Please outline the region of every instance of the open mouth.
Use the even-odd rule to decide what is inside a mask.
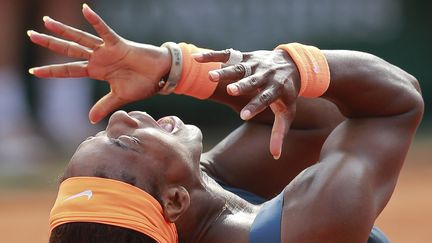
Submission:
[[[182,122],[180,119],[174,116],[169,116],[161,118],[156,123],[164,130],[169,133],[175,133],[180,127],[183,123]]]

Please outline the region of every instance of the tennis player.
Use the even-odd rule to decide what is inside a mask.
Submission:
[[[84,4],[83,13],[100,37],[76,29],[46,17],[44,26],[64,39],[29,31],[29,36],[33,42],[54,51],[83,61],[34,68],[29,71],[39,77],[86,77],[108,81],[112,91],[97,102],[90,112],[90,121],[97,122],[122,105],[161,93],[178,93],[202,99],[211,99],[234,108],[246,122],[208,152],[202,154],[202,134],[196,126],[184,124],[178,117],[170,116],[155,120],[148,113],[116,111],[110,118],[106,129],[83,142],[76,151],[65,170],[56,201],[50,215],[51,242],[307,242],[388,242],[387,238],[372,225],[391,197],[408,150],[423,114],[423,102],[417,80],[406,72],[373,55],[354,51],[322,51],[315,47],[294,43],[278,45],[275,50],[244,53],[234,50],[210,51],[185,43],[167,43],[160,47],[136,43],[123,39],[110,29],[96,13]]]

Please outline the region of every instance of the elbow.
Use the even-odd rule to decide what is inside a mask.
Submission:
[[[408,81],[410,88],[409,87],[409,92],[410,108],[408,112],[411,116],[413,120],[413,123],[417,126],[419,125],[422,119],[424,112],[424,102],[419,81],[413,76],[412,75],[408,75],[407,81]]]
[[[409,80],[408,80],[417,92],[421,97],[422,92],[421,91],[420,83],[419,82],[413,75],[409,75],[409,79],[408,77]]]

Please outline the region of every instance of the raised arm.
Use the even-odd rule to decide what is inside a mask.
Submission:
[[[253,167],[237,168],[237,174],[226,170],[218,174],[234,184],[266,196],[265,189],[274,192],[267,181],[281,181],[282,171],[288,168],[297,170],[311,162],[307,155],[319,155],[318,163],[310,167],[298,176],[285,188],[284,221],[285,230],[282,235],[283,242],[365,242],[375,219],[385,206],[393,191],[405,157],[423,113],[423,102],[417,80],[402,70],[370,54],[351,51],[323,51],[328,62],[331,75],[330,86],[322,97],[333,104],[347,119],[340,119],[341,123],[329,131],[330,135],[316,136],[298,136],[295,121],[285,141],[287,154],[282,160],[289,163],[278,164],[270,163],[258,165],[256,161],[265,159],[258,153],[264,149],[259,141],[265,138],[262,127],[243,128],[220,144],[210,153],[213,164],[217,165],[226,160],[232,163],[223,163],[222,169],[238,162],[241,158],[240,153]],[[264,72],[259,72],[260,65],[273,56],[280,55],[280,51],[274,51],[258,58],[263,61],[253,62],[247,58],[260,56],[263,52],[254,52],[247,54],[245,63],[227,67],[217,71],[216,79],[227,83],[226,89],[234,96],[244,95],[249,102],[243,106],[234,107],[239,110],[250,110],[252,115],[258,114],[274,101],[292,95],[292,91],[297,92],[292,96],[297,97],[299,77],[292,74],[293,60],[285,57],[286,63],[281,69],[285,69],[286,78],[273,78],[281,62],[269,62]],[[324,119],[338,117],[336,113],[324,114],[324,102],[320,98],[311,100],[312,107],[321,109],[311,109],[308,118],[312,118],[315,111]],[[198,56],[199,61],[225,61],[228,53],[215,51]],[[245,70],[241,66],[246,64],[255,68],[255,74],[249,77],[243,77]],[[304,100],[298,98],[295,103],[296,107],[303,106]],[[291,180],[292,173],[286,171],[287,181]],[[293,107],[288,97],[286,107]],[[215,99],[230,99],[222,95]],[[325,143],[320,153],[320,141]],[[214,166],[217,173],[220,166]],[[299,160],[300,164],[296,164],[295,158]],[[291,138],[303,138],[296,141]]]
[[[85,77],[108,82],[112,91],[96,103],[90,113],[90,120],[95,123],[99,121],[111,112],[125,104],[144,99],[157,94],[160,88],[159,83],[162,77],[166,77],[170,72],[172,60],[169,50],[164,47],[142,44],[126,40],[120,36],[105,23],[102,18],[84,3],[82,11],[83,15],[96,31],[98,36],[85,32],[62,23],[47,16],[43,18],[45,27],[55,35],[42,34],[32,30],[28,31],[29,39],[36,44],[65,56],[83,60],[81,61],[30,68],[29,73],[42,78],[50,78],[54,77],[61,78]],[[239,107],[247,101],[243,99],[230,99],[226,92],[221,92],[222,88],[218,88],[216,94],[211,97],[216,101],[234,107]],[[191,46],[191,52],[198,52],[207,50]],[[192,57],[189,58],[183,62],[193,62]],[[221,82],[221,87],[225,88],[226,84]],[[186,82],[195,82],[190,79]],[[266,120],[271,120],[270,115]],[[225,95],[228,99],[221,97]],[[209,76],[205,72],[205,77]]]
[[[375,220],[390,198],[410,145],[423,113],[423,103],[418,83],[416,79],[402,70],[372,55],[349,51],[324,51],[330,66],[332,79],[330,86],[324,97],[334,103],[348,119],[335,128],[325,142],[320,157],[320,162],[299,175],[285,190],[285,200],[284,213],[286,220],[297,224],[287,224],[283,236],[284,242],[315,242],[317,238],[322,242],[365,242]]]
[[[86,19],[94,28],[99,36],[84,32],[47,17],[44,17],[45,27],[59,37],[43,34],[33,31],[28,32],[31,40],[35,43],[56,52],[73,58],[82,59],[82,61],[38,67],[30,69],[31,73],[39,77],[47,78],[52,77],[87,77],[108,82],[111,88],[110,92],[99,100],[90,111],[89,117],[92,122],[96,123],[115,110],[128,103],[141,100],[152,96],[158,93],[161,78],[168,75],[172,69],[170,51],[166,48],[132,42],[119,36],[92,10],[88,6],[83,5],[83,14]],[[322,105],[315,101],[316,105],[299,106],[298,112],[302,114],[293,124],[294,128],[313,130],[334,125],[333,119],[341,119],[340,114],[327,123],[313,118],[309,114],[318,118]],[[253,96],[235,97],[226,92],[227,80],[220,80],[215,93],[209,98],[227,105],[239,112],[244,105],[248,103]],[[287,64],[284,58],[289,58],[284,53],[266,52],[255,57],[267,56],[266,62],[260,62],[261,69],[269,69],[267,73],[277,71],[279,76],[285,74],[285,70],[271,70],[269,65],[275,60]],[[275,117],[269,110],[262,112],[252,120],[264,124],[272,124]],[[277,116],[278,121],[289,124],[283,127],[282,133],[285,134],[293,118],[295,109],[290,109],[284,114],[287,119],[281,119]],[[277,141],[272,152],[276,158],[280,155],[280,146],[283,140],[283,136],[274,136]],[[208,79],[208,73],[203,71],[212,67],[207,64],[196,64],[203,75],[197,78]],[[197,77],[188,77],[184,75],[185,82],[194,82]],[[204,50],[190,45],[191,52],[200,52]],[[183,59],[189,63],[194,62],[190,57]],[[265,142],[269,145],[270,137]],[[307,111],[301,108],[307,106]],[[327,117],[324,112],[322,117]],[[184,69],[182,73],[188,73]],[[295,71],[290,74],[296,75]],[[281,133],[273,133],[277,135]]]

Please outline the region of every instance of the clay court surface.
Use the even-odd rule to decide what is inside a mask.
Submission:
[[[417,143],[411,150],[409,154],[408,159],[402,172],[395,192],[390,202],[376,223],[390,238],[393,243],[432,243],[432,141],[427,142],[423,141]],[[0,194],[0,243],[38,243],[47,242],[48,236],[48,228],[47,221],[49,210],[55,197],[53,190],[30,189],[1,189]]]

